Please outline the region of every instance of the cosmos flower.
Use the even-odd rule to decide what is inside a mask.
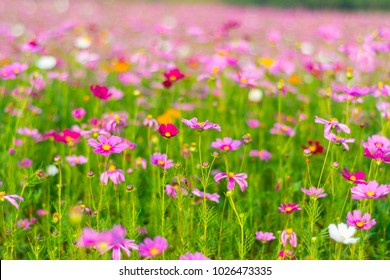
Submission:
[[[94,96],[95,96],[100,99],[104,101],[108,101],[112,95],[112,94],[107,87],[103,86],[98,86],[100,85],[92,86],[91,84],[90,89]]]
[[[86,110],[83,108],[79,108],[72,111],[72,116],[76,119],[82,119],[86,114]]]
[[[179,133],[179,131],[175,125],[170,123],[166,124],[161,124],[158,129],[158,131],[160,134],[162,136],[166,138],[171,138],[175,136]]]
[[[222,151],[230,151],[237,150],[240,146],[241,145],[241,141],[232,139],[227,137],[226,137],[222,140],[218,138],[215,142],[212,142],[211,146]]]
[[[323,152],[323,147],[320,143],[319,141],[315,141],[309,140],[308,143],[309,146],[302,146],[303,149],[309,149],[311,154],[315,155],[316,154],[322,154]]]
[[[354,210],[353,212],[349,212],[347,215],[347,223],[349,226],[353,226],[360,230],[361,229],[368,230],[373,227],[376,223],[376,219],[371,219],[371,215],[369,213],[365,213],[362,217],[362,214],[360,210]]]
[[[272,232],[265,232],[260,231],[256,232],[256,239],[263,242],[264,243],[271,241],[276,239],[276,238]]]
[[[189,120],[182,118],[182,122],[188,126],[189,128],[198,130],[200,132],[207,130],[214,129],[218,131],[221,131],[221,129],[220,125],[212,123],[207,120],[204,122],[198,122],[198,119],[195,117]]]
[[[388,185],[380,185],[375,181],[371,181],[364,184],[359,184],[355,187],[351,188],[352,198],[353,199],[357,200],[368,199],[377,199],[388,194],[390,191],[390,189]]]
[[[19,167],[23,168],[27,168],[31,166],[32,164],[32,160],[29,159],[29,158],[25,158],[23,159],[17,163]]]
[[[221,179],[224,178],[228,178],[228,184],[227,186],[228,190],[233,190],[235,186],[235,182],[236,183],[240,186],[240,188],[243,193],[248,186],[248,184],[246,180],[247,178],[247,174],[243,173],[235,174],[237,173],[230,172],[228,173],[219,173],[214,176],[214,180],[219,184]]]
[[[296,211],[301,210],[303,209],[301,208],[299,208],[299,204],[294,204],[288,203],[287,205],[285,204],[281,204],[281,207],[278,207],[279,211],[279,213],[283,213],[290,214]]]
[[[70,129],[66,129],[59,133],[54,132],[53,136],[55,141],[55,142],[59,142],[72,146],[80,141],[79,139],[81,136],[81,134],[77,131],[75,131]]]
[[[153,239],[149,238],[145,238],[143,242],[139,245],[139,255],[144,258],[153,258],[159,255],[168,248],[168,243],[166,239],[162,237],[158,236],[157,236]]]
[[[325,135],[325,138],[332,142],[333,142],[339,145],[342,144],[346,150],[350,150],[349,149],[348,143],[354,143],[355,141],[355,139],[351,138],[343,138],[339,136],[334,134],[335,133],[330,133],[327,135]]]
[[[362,144],[364,148],[364,156],[370,158],[374,160],[379,164],[384,163],[390,163],[390,140],[387,138],[383,136],[379,135],[371,135],[373,136],[369,137],[367,142],[362,141]]]
[[[360,238],[353,238],[354,235],[356,231],[356,227],[348,227],[345,223],[341,223],[336,226],[335,224],[330,224],[328,227],[330,238],[331,238],[337,242],[345,244],[352,244],[356,243],[359,239]]]
[[[322,198],[327,196],[327,194],[325,193],[323,188],[319,188],[311,187],[308,189],[301,188],[301,191],[307,195],[311,197],[318,198]]]
[[[275,123],[273,128],[270,129],[270,133],[273,134],[280,135],[295,136],[295,132],[294,129],[286,125],[279,123]]]
[[[184,78],[185,76],[185,75],[181,73],[179,69],[175,68],[170,70],[169,71],[164,73],[164,77],[167,79],[163,82],[164,87],[166,88],[170,88],[173,84],[174,83]]]
[[[156,119],[153,118],[152,115],[148,115],[144,120],[143,123],[143,125],[151,129],[153,128],[156,129],[160,126],[159,125]]]
[[[323,124],[325,125],[324,130],[324,136],[327,137],[328,137],[332,130],[334,129],[338,132],[336,133],[340,133],[340,131],[344,131],[345,133],[350,134],[350,129],[347,125],[339,123],[337,119],[335,118],[331,118],[330,121],[320,118],[317,115],[315,118],[315,123]]]
[[[125,252],[127,256],[130,256],[130,249],[135,250],[139,249],[138,245],[136,245],[134,240],[130,240],[125,238],[126,233],[126,229],[119,225],[115,225],[112,229],[108,231],[98,232],[90,228],[84,228],[80,237],[77,243],[77,247],[89,247],[93,246],[99,250],[100,254],[103,254],[108,251],[112,249],[112,260],[121,260],[121,249]]]
[[[151,164],[157,166],[159,166],[164,169],[168,169],[174,167],[173,160],[168,160],[167,156],[168,155],[159,153],[155,153],[150,157],[151,161]]]
[[[213,201],[217,203],[219,203],[220,196],[216,193],[211,194],[209,193],[205,193],[196,188],[195,187],[192,191],[192,195],[193,194],[199,197],[204,198],[204,197],[208,200]]]
[[[281,240],[284,247],[288,244],[287,243],[291,244],[294,247],[298,246],[297,245],[297,236],[295,232],[290,228],[289,229],[285,229],[281,234]]]
[[[108,184],[108,179],[110,179],[115,185],[125,181],[124,173],[123,170],[119,169],[115,169],[117,168],[113,165],[111,165],[108,170],[102,173],[100,177],[100,181],[106,185]]]
[[[71,165],[69,166],[73,166],[87,163],[89,159],[81,155],[80,156],[72,155],[70,156],[65,157],[65,160]]]
[[[264,161],[268,161],[272,158],[272,154],[268,151],[263,149],[264,150],[251,150],[249,154],[249,156],[254,157],[258,157],[262,160]]]
[[[179,258],[179,260],[211,260],[205,256],[201,253],[200,252],[196,252],[193,254],[187,252],[185,255],[181,255]]]
[[[147,165],[147,160],[143,158],[139,157],[138,156],[135,160],[134,164],[134,168],[137,169],[141,167],[142,169],[146,169]]]
[[[370,94],[371,93],[371,89],[368,87],[359,88],[358,86],[354,86],[350,88],[349,87],[345,87],[342,89],[344,93],[351,96],[358,97]]]
[[[94,147],[92,148],[96,148],[92,151],[97,154],[102,154],[100,155],[108,156],[112,153],[120,153],[128,146],[124,143],[122,143],[122,139],[120,137],[116,136],[111,136],[108,140],[105,136],[101,135],[96,138],[100,141],[99,142],[94,139],[89,139],[88,141],[88,145]]]
[[[363,179],[366,177],[364,172],[360,171],[355,172],[357,173],[352,173],[347,170],[347,168],[344,168],[344,173],[342,170],[340,173],[345,179],[353,183],[358,184],[367,184],[367,182]]]
[[[284,250],[286,249],[279,251],[278,256],[277,255],[278,260],[295,260],[296,258],[295,254],[294,252],[290,250]]]
[[[187,195],[188,193],[185,188],[180,188],[180,186],[178,185],[173,185],[167,184],[165,188],[165,193],[166,191],[167,195],[173,197],[171,198],[175,198],[177,197],[177,193],[180,192],[184,195]]]
[[[19,209],[19,204],[15,201],[18,200],[22,202],[24,201],[23,197],[19,196],[14,194],[15,195],[5,195],[7,194],[3,191],[1,191],[0,194],[0,202],[2,202],[6,200],[18,209]]]

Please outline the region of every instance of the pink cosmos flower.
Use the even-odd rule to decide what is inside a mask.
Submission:
[[[158,129],[158,131],[162,137],[169,138],[176,136],[179,132],[179,131],[175,125],[170,123],[168,124],[161,124]]]
[[[247,121],[247,125],[251,128],[258,128],[260,125],[260,121],[259,121],[255,119],[250,119]]]
[[[151,129],[153,128],[156,129],[160,126],[159,125],[156,119],[153,118],[152,115],[148,115],[144,120],[143,123],[143,125]]]
[[[214,180],[219,184],[221,179],[224,178],[228,178],[228,184],[227,186],[228,190],[233,190],[235,186],[235,182],[236,183],[240,186],[242,192],[246,191],[245,190],[248,186],[248,184],[246,180],[247,178],[247,174],[243,173],[236,174],[232,172],[228,172],[230,173],[218,173],[218,174],[214,176]]]
[[[85,157],[81,155],[80,156],[72,155],[70,156],[65,157],[66,161],[69,162],[70,166],[76,166],[74,165],[84,164],[88,162],[88,158]]]
[[[104,101],[108,101],[112,95],[112,94],[107,87],[103,86],[98,86],[100,85],[92,86],[91,84],[90,89],[94,96],[95,96]]]
[[[356,200],[369,199],[377,199],[388,194],[390,191],[390,189],[388,185],[380,185],[375,181],[371,181],[366,184],[359,184],[355,187],[351,188],[352,198]]]
[[[277,260],[295,260],[296,258],[296,257],[293,251],[289,250],[281,250],[278,254],[277,258],[279,259]]]
[[[139,246],[139,253],[141,257],[146,258],[153,258],[159,255],[168,248],[168,243],[166,239],[162,237],[158,236],[153,239],[149,238],[144,239],[144,240]]]
[[[110,179],[115,185],[125,181],[124,173],[123,170],[119,169],[116,169],[116,167],[112,165],[111,165],[108,170],[102,173],[100,177],[100,181],[106,185],[108,184],[108,179]]]
[[[340,174],[347,180],[353,183],[360,184],[367,184],[367,182],[363,179],[366,177],[364,172],[360,171],[355,172],[357,173],[352,173],[347,170],[347,168],[344,168],[344,174],[341,170]]]
[[[343,138],[339,136],[332,133],[327,134],[329,135],[325,135],[325,138],[332,142],[333,142],[339,145],[342,144],[346,150],[350,150],[349,149],[348,143],[354,143],[355,141],[355,139],[351,138]]]
[[[301,188],[301,191],[307,195],[311,197],[318,198],[322,198],[327,196],[327,194],[325,193],[323,188],[319,188],[311,187],[308,189]]]
[[[288,203],[287,205],[285,204],[281,204],[281,207],[278,207],[279,211],[279,213],[280,213],[284,212],[282,213],[290,214],[296,211],[301,210],[303,209],[301,208],[299,208],[299,204],[294,204]]]
[[[378,164],[382,163],[382,162],[386,163],[390,163],[390,140],[383,136],[378,135],[374,135],[370,137],[369,136],[367,142],[362,141],[362,144],[364,148],[364,156],[376,160]]]
[[[128,125],[127,118],[128,120],[128,113],[126,112],[115,112],[111,113],[108,113],[103,115],[102,120],[102,125],[104,129],[108,132],[111,132],[115,134],[119,133],[120,130]]]
[[[200,252],[196,252],[193,254],[187,252],[185,255],[181,255],[179,258],[179,260],[211,260],[205,256],[201,253]]]
[[[325,137],[329,136],[329,135],[334,128],[337,132],[338,133],[340,133],[341,130],[348,134],[350,134],[350,129],[347,125],[339,123],[337,119],[333,118],[330,119],[330,121],[320,118],[317,115],[315,118],[315,123],[324,124],[325,124],[324,131],[324,133]]]
[[[30,223],[29,219],[24,219],[17,221],[17,226],[25,230],[30,228],[31,223]]]
[[[72,111],[72,116],[76,119],[82,119],[86,114],[86,110],[83,108],[79,108]]]
[[[371,89],[368,87],[359,88],[358,86],[354,86],[350,88],[346,87],[343,88],[343,92],[351,96],[358,97],[370,94],[371,93]]]
[[[272,232],[265,232],[260,231],[256,232],[256,239],[263,242],[264,243],[271,241],[276,239],[276,238]]]
[[[130,249],[137,250],[140,248],[136,245],[134,240],[130,240],[125,238],[126,233],[126,229],[119,225],[115,225],[112,229],[108,231],[104,231],[100,233],[93,230],[89,228],[84,228],[81,235],[77,243],[77,247],[88,247],[93,246],[97,248],[101,255],[108,251],[112,249],[112,260],[121,260],[121,249],[125,252],[127,256],[130,256]]]
[[[353,212],[349,212],[347,215],[347,223],[349,226],[353,226],[359,229],[369,230],[371,228],[376,224],[376,220],[374,219],[371,220],[371,216],[369,213],[365,213],[362,218],[362,214],[360,210],[354,210]]]
[[[186,189],[185,188],[181,188],[177,185],[173,185],[167,184],[165,188],[165,193],[166,191],[167,195],[173,197],[171,198],[175,198],[177,197],[177,193],[180,192],[184,195],[188,195],[188,193]]]
[[[198,119],[195,117],[189,120],[183,118],[182,121],[185,124],[192,129],[195,129],[201,132],[205,130],[214,129],[218,131],[221,131],[221,129],[220,125],[212,123],[207,120],[204,122],[198,122]]]
[[[168,169],[174,167],[173,160],[168,160],[166,154],[156,153],[155,153],[150,157],[151,161],[151,164],[157,166],[159,166],[164,169]]]
[[[295,136],[295,132],[294,129],[286,125],[279,123],[275,123],[273,128],[270,129],[270,133],[273,134],[280,135]]]
[[[66,129],[60,133],[58,133],[54,132],[52,136],[53,136],[55,141],[58,142],[64,143],[69,145],[72,146],[80,141],[79,139],[81,136],[81,134],[77,131],[75,131],[70,129]],[[46,136],[50,136],[52,134],[50,134]]]
[[[268,161],[272,158],[272,154],[266,150],[262,149],[264,150],[251,150],[249,154],[249,156],[254,157],[259,157],[261,160]]]
[[[102,154],[100,155],[108,156],[112,153],[120,153],[128,146],[124,143],[122,143],[122,139],[120,137],[116,136],[111,136],[108,140],[105,136],[101,135],[96,138],[100,141],[99,142],[94,139],[89,139],[88,141],[88,145],[94,147],[92,148],[96,148],[92,151],[97,154]]]
[[[291,244],[294,247],[298,246],[297,245],[297,236],[295,232],[290,228],[283,231],[281,235],[281,240],[284,247],[288,244],[287,243]]]
[[[16,200],[23,202],[24,200],[21,196],[15,195],[5,195],[7,194],[3,191],[1,191],[0,194],[0,202],[2,202],[6,200],[18,209],[19,209],[19,205],[17,204]]]
[[[134,164],[134,168],[137,169],[141,167],[142,169],[146,169],[147,165],[147,160],[143,158],[139,157],[138,156],[135,160]]]
[[[211,146],[222,151],[228,151],[237,150],[240,146],[241,145],[241,141],[237,140],[232,140],[234,139],[226,137],[222,140],[218,138],[215,142],[212,142]]]
[[[197,196],[202,198],[206,197],[207,200],[213,201],[217,203],[219,203],[220,196],[216,193],[213,193],[213,194],[201,192],[199,189],[195,188],[192,190],[192,194],[196,195]]]
[[[32,160],[28,159],[29,158],[25,158],[23,159],[17,163],[19,167],[26,168],[30,167],[32,164]]]

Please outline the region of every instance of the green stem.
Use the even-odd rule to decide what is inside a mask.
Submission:
[[[315,187],[320,187],[320,185],[323,173],[327,159],[330,148],[331,141],[329,141],[328,144],[327,150],[324,161],[322,167],[320,175],[317,186]]]

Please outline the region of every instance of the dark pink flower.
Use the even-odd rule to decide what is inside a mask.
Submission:
[[[283,213],[290,214],[296,211],[301,210],[303,209],[301,208],[299,208],[299,204],[294,204],[288,203],[287,205],[285,204],[281,204],[281,207],[278,207],[280,213]]]
[[[170,70],[169,71],[164,73],[164,77],[167,79],[163,82],[164,87],[168,88],[172,86],[172,84],[185,77],[184,74],[181,73],[179,69],[175,68]]]
[[[371,215],[369,213],[365,213],[362,217],[362,214],[360,210],[354,210],[353,212],[349,212],[347,216],[347,223],[348,225],[356,227],[358,229],[368,230],[373,227],[376,223],[376,219],[371,219]]]
[[[367,182],[363,179],[366,177],[364,172],[360,171],[355,172],[357,173],[352,173],[347,170],[347,168],[344,168],[344,172],[341,171],[340,174],[347,180],[353,183],[360,184],[367,184]]]
[[[176,136],[179,132],[179,131],[175,125],[170,123],[168,124],[161,124],[158,129],[159,134],[166,138],[170,138]]]
[[[108,101],[112,95],[112,94],[107,87],[103,86],[96,85],[95,87],[91,85],[90,88],[90,89],[94,96],[95,96],[104,101]]]

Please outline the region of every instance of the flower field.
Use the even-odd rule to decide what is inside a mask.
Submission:
[[[116,260],[120,259],[197,260],[202,259],[225,260],[385,260],[390,258],[390,68],[390,19],[387,13],[351,13],[231,6],[219,4],[134,4],[124,1],[43,1],[0,2],[0,259],[56,260]]]

